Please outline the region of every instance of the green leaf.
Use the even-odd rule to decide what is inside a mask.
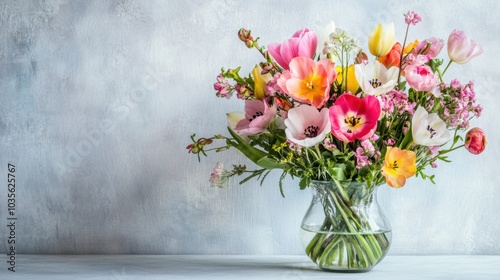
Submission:
[[[346,180],[345,171],[346,167],[345,164],[338,164],[334,167],[330,168],[329,173],[330,171],[331,176],[337,180],[341,181]]]
[[[299,185],[301,190],[303,190],[308,186],[310,182],[310,178],[308,177],[304,177],[300,180]]]
[[[228,128],[229,132],[233,138],[237,143],[237,145],[233,145],[248,158],[253,162],[257,164],[259,160],[267,156],[267,154],[261,150],[257,149],[248,143],[243,139],[229,127]]]
[[[280,163],[273,159],[266,157],[259,159],[256,164],[263,168],[268,169],[282,169],[286,166],[285,165]]]

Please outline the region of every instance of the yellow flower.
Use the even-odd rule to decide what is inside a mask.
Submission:
[[[399,188],[405,185],[406,179],[412,177],[416,172],[416,155],[413,151],[403,150],[396,147],[388,147],[386,152],[385,159],[384,163],[382,167],[382,171],[386,179],[386,182],[390,187]]]
[[[254,95],[256,99],[261,100],[264,98],[265,94],[266,85],[268,81],[272,78],[271,74],[267,73],[264,75],[262,75],[262,68],[258,65],[256,65],[252,72],[252,73],[254,80]]]
[[[349,91],[354,94],[355,93],[356,93],[360,86],[356,78],[354,64],[351,65],[347,67],[347,91]],[[342,68],[339,66],[336,67],[337,76],[336,81],[338,84],[342,84],[343,80],[342,72]],[[342,85],[342,90],[345,89],[345,85]]]
[[[371,34],[369,38],[368,46],[371,53],[375,56],[379,57],[384,56],[390,51],[394,44],[395,40],[395,32],[393,22],[385,25],[379,24],[377,26]]]
[[[405,55],[409,53],[414,49],[416,48],[416,47],[419,43],[419,41],[417,39],[413,42],[411,42],[406,45],[403,51],[404,56]]]

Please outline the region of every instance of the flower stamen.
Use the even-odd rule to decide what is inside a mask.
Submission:
[[[249,120],[250,122],[257,118],[257,117],[262,116],[263,116],[263,113],[260,111],[256,111],[258,112],[255,112]]]
[[[428,124],[426,129],[428,129],[426,130],[430,132],[430,137],[431,139],[438,133],[429,125]]]
[[[377,78],[370,80],[369,82],[372,86],[374,89],[382,85],[383,84],[379,81],[378,80]]]
[[[318,126],[314,126],[310,125],[304,131],[304,135],[309,138],[317,137],[319,128]]]

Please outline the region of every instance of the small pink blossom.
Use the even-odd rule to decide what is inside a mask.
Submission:
[[[436,157],[439,153],[439,151],[440,145],[435,145],[437,146],[430,146],[428,147],[430,158],[432,158]]]
[[[420,22],[422,21],[421,16],[417,13],[411,10],[406,14],[405,15],[405,23],[409,25],[410,24],[415,25]]]
[[[215,84],[214,82],[214,88],[216,91],[216,96],[221,98],[225,98],[229,99],[232,95],[232,91],[231,87],[228,82],[228,80],[223,77],[222,74],[219,74],[216,79],[217,80]]]
[[[323,142],[323,145],[327,150],[332,151],[337,149],[336,145],[332,143],[331,142],[330,138],[327,137]]]
[[[209,181],[211,185],[211,187],[217,187],[222,188],[226,186],[227,184],[227,179],[224,175],[225,171],[222,163],[221,162],[217,162],[214,168],[212,173],[211,173]]]
[[[393,145],[397,142],[392,138],[390,138],[388,139],[383,141],[384,145],[389,146],[395,146]]]
[[[361,140],[361,145],[363,148],[365,152],[368,156],[373,156],[375,153],[375,149],[371,141],[367,139],[362,141]]]
[[[356,150],[355,155],[357,162],[356,168],[359,169],[360,169],[365,166],[371,165],[371,163],[368,159],[368,156],[364,155],[365,152],[364,151],[362,147],[358,147]]]

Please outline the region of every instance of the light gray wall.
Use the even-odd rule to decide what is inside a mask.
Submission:
[[[380,191],[380,201],[394,228],[392,254],[498,254],[500,247],[499,199],[500,195],[498,166],[499,148],[498,134],[500,23],[496,1],[265,1],[67,1],[6,1],[0,1],[0,224],[6,224],[7,163],[16,164],[17,230],[18,253],[197,254],[302,254],[297,230],[310,200],[310,191],[299,191],[297,182],[287,179],[285,200],[279,196],[277,184],[279,172],[273,173],[262,187],[253,181],[241,186],[234,181],[229,189],[209,188],[208,177],[215,162],[220,160],[228,165],[249,162],[235,152],[214,155],[198,163],[196,157],[186,153],[189,135],[195,132],[200,136],[225,132],[225,112],[242,111],[242,102],[215,98],[212,85],[220,68],[242,66],[243,73],[248,71],[261,59],[256,50],[247,50],[235,35],[240,27],[250,28],[263,44],[285,40],[296,30],[333,20],[359,38],[364,47],[369,33],[377,23],[395,21],[398,39],[402,40],[404,29],[403,14],[412,8],[422,14],[423,22],[411,28],[410,37],[421,39],[433,36],[445,39],[454,28],[464,30],[484,46],[485,52],[465,66],[455,65],[447,74],[447,78],[475,79],[478,98],[484,107],[484,116],[472,124],[487,130],[489,145],[485,153],[476,157],[462,150],[452,155],[453,164],[439,164],[437,186],[413,177],[403,189],[396,190],[383,187]],[[0,227],[0,252],[5,252],[7,228]]]

